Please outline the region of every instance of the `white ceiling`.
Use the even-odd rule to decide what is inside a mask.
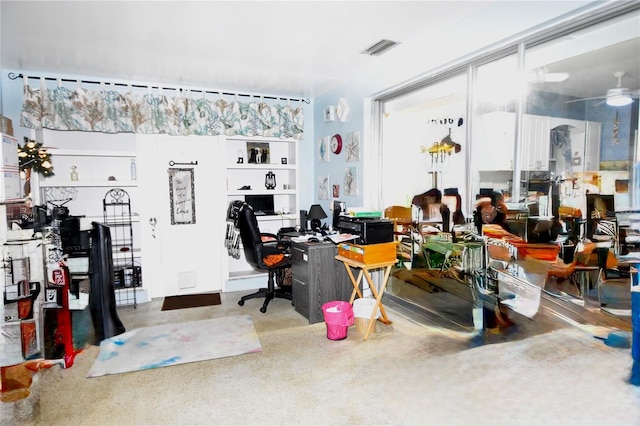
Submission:
[[[11,43],[2,45],[2,66],[8,68],[115,78],[152,83],[156,82],[297,96],[313,97],[381,62],[359,53],[382,38],[400,41],[406,45],[412,40],[443,29],[492,2],[284,2],[185,2],[181,1],[161,2],[132,1],[124,2],[56,2],[2,1],[2,36],[11,38]]]
[[[405,74],[415,69],[423,72],[469,52],[447,46],[475,46],[479,38],[501,40],[500,28],[510,25],[504,18],[514,13],[517,2],[501,1],[227,1],[81,1],[2,1],[0,3],[2,40],[0,58],[2,68],[35,73],[88,76],[110,80],[250,92],[258,94],[313,98],[341,84],[372,72]],[[384,37],[402,43],[381,57],[369,57],[359,53]],[[587,2],[569,1],[546,4],[551,18],[562,12],[580,7]],[[469,24],[480,20],[482,15],[482,31],[468,31]],[[539,16],[518,16],[519,21],[543,22]]]

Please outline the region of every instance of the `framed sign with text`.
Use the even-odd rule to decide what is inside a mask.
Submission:
[[[171,225],[180,224],[196,224],[194,177],[194,170],[190,168],[173,168],[168,170],[169,178],[170,199],[171,219]]]

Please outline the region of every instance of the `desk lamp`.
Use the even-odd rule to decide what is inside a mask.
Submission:
[[[307,219],[311,221],[311,229],[315,232],[319,232],[321,225],[321,219],[327,218],[327,215],[323,209],[319,204],[311,205],[307,218]]]

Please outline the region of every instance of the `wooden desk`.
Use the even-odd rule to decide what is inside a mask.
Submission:
[[[390,274],[392,266],[398,261],[396,259],[382,262],[370,263],[362,263],[343,256],[336,256],[335,258],[343,263],[354,287],[349,303],[353,304],[356,294],[361,298],[363,297],[362,292],[358,289],[364,275],[371,291],[376,301],[375,305],[365,331],[364,340],[366,340],[370,334],[379,309],[382,318],[379,320],[385,324],[392,324],[388,318],[381,302]],[[370,270],[385,268],[384,277],[378,292],[370,274]],[[354,277],[351,267],[359,269],[358,278]]]

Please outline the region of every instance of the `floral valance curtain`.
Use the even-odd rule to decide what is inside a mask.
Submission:
[[[124,93],[105,87],[100,90],[90,90],[78,86],[74,91],[60,85],[50,90],[43,83],[40,88],[31,88],[25,78],[22,108],[20,122],[23,127],[34,129],[44,128],[59,130],[116,133],[124,132],[145,134],[255,136],[303,139],[304,116],[302,105],[276,103],[271,106],[258,98],[247,102],[234,101],[228,102],[221,97],[212,101],[200,93],[181,92],[175,97],[164,96],[159,89],[154,93],[135,93],[131,91]]]

